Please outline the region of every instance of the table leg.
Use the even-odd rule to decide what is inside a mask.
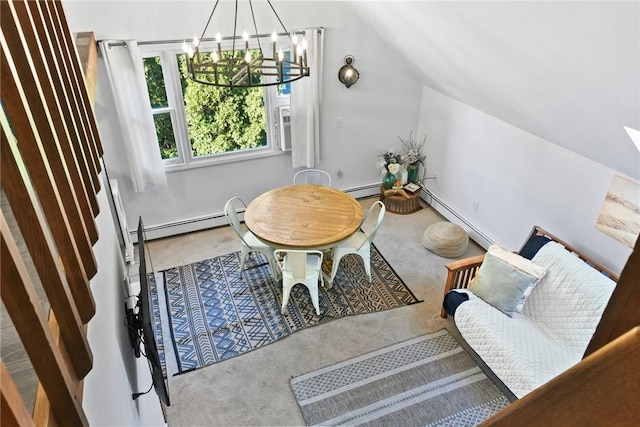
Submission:
[[[328,274],[323,271],[322,274],[323,274],[324,282],[324,288],[328,290],[332,288],[333,284],[333,282]]]

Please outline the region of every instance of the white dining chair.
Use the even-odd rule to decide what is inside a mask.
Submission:
[[[322,272],[323,252],[316,250],[306,250],[278,249],[274,251],[274,258],[278,261],[282,277],[283,291],[283,296],[281,313],[285,314],[291,291],[296,284],[302,284],[308,288],[311,299],[317,315],[320,315],[318,285],[319,280],[324,286],[324,280]]]
[[[229,224],[239,237],[242,243],[240,270],[241,273],[244,267],[246,255],[252,252],[258,252],[263,254],[268,260],[272,277],[277,279],[279,277],[278,264],[274,257],[274,248],[258,239],[250,230],[244,230],[240,222],[238,215],[238,207],[242,207],[242,210],[246,210],[246,205],[242,199],[238,197],[234,197],[225,203],[225,216]]]
[[[337,244],[332,251],[332,256],[333,260],[330,280],[333,281],[338,269],[340,261],[345,255],[353,253],[358,255],[362,258],[369,283],[372,281],[370,259],[370,247],[374,240],[375,236],[384,217],[386,208],[382,201],[376,201],[370,208],[363,218],[360,226],[361,229],[345,240]],[[370,233],[366,234],[362,229],[369,216],[376,208],[379,208],[377,219],[374,227]]]
[[[317,169],[306,169],[299,171],[295,174],[293,179],[294,185],[303,184],[319,185],[326,186],[330,187],[332,182],[330,174],[325,171]]]

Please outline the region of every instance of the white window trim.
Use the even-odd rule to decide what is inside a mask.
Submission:
[[[280,149],[279,142],[276,137],[276,118],[275,110],[277,106],[289,103],[277,99],[275,87],[265,87],[265,113],[267,140],[267,146],[247,149],[234,152],[219,153],[198,157],[192,155],[187,129],[186,116],[179,72],[176,59],[176,55],[183,53],[181,44],[173,43],[169,44],[152,44],[140,46],[140,51],[143,58],[160,56],[167,95],[168,107],[155,108],[153,112],[170,114],[178,152],[178,157],[174,159],[164,159],[163,162],[166,172],[178,171],[257,159],[288,154]]]

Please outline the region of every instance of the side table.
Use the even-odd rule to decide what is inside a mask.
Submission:
[[[405,192],[408,198],[398,193],[387,193],[385,196],[385,189],[381,186],[380,200],[384,203],[387,211],[392,213],[405,215],[406,214],[410,214],[422,209],[419,202],[420,200],[420,191],[418,191],[411,193],[407,191]]]

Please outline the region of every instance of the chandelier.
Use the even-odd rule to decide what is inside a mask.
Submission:
[[[278,33],[274,30],[271,34],[259,34],[256,22],[252,1],[248,0],[254,33],[249,35],[245,30],[241,36],[236,33],[238,21],[238,0],[235,0],[235,9],[233,27],[233,36],[222,37],[218,31],[214,38],[205,38],[207,31],[220,0],[216,1],[200,38],[194,37],[192,42],[183,42],[188,76],[193,81],[208,85],[232,88],[244,88],[269,86],[288,83],[310,75],[307,60],[307,43],[302,32],[289,33],[269,0],[267,2],[283,31]]]

